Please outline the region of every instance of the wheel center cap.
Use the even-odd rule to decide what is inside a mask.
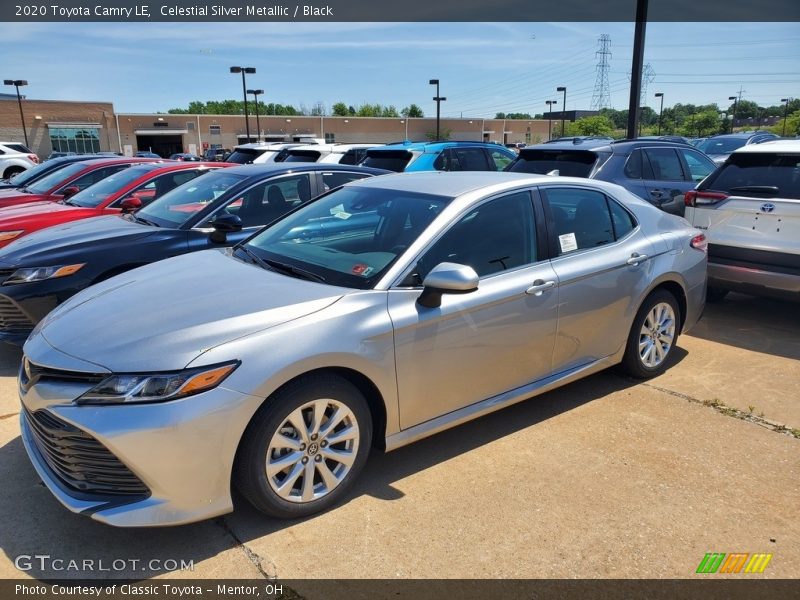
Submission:
[[[307,450],[308,454],[312,456],[316,454],[318,452],[319,448],[318,444],[315,442],[309,445]]]

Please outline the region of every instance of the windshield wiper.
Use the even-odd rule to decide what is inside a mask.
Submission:
[[[315,273],[277,261],[270,259],[263,259],[245,245],[237,247],[237,250],[241,250],[247,254],[257,264],[263,268],[299,278],[302,279],[320,282],[324,283],[326,281],[324,277]]]
[[[156,227],[160,227],[161,226],[154,222],[141,217],[137,215],[132,215],[133,219],[137,222],[139,222],[147,225]]]
[[[778,195],[780,189],[776,186],[766,186],[751,185],[747,186],[743,186],[731,187],[729,191],[732,192],[737,192],[752,193],[763,194]]]

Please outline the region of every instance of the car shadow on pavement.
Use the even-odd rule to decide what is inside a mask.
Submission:
[[[17,375],[20,364],[22,353],[21,348],[7,343],[0,342],[0,377],[8,377]]]
[[[800,330],[799,324],[800,303],[731,293],[723,301],[707,304],[702,318],[688,335],[699,338],[757,352],[794,359],[800,359]]]
[[[169,560],[194,561],[195,573],[185,573],[186,577],[202,577],[204,569],[196,566],[203,561],[232,550],[223,573],[215,568],[212,576],[236,578],[259,577],[259,572],[241,550],[242,544],[317,517],[292,521],[273,520],[261,514],[234,493],[235,512],[230,515],[186,526],[120,530],[67,511],[50,493],[39,479],[28,459],[18,434],[0,450],[0,511],[4,517],[0,522],[0,547],[11,565],[0,571],[1,577],[30,576],[39,579],[148,579],[164,572],[160,569]],[[365,495],[390,502],[404,495],[392,484],[412,474],[442,463],[496,440],[537,424],[618,391],[634,386],[637,382],[608,370],[530,400],[525,401],[387,454],[373,452],[349,499]],[[68,569],[70,559],[94,561],[91,569]],[[672,367],[687,356],[685,349],[677,348],[672,357]],[[54,568],[53,559],[63,559],[59,569]],[[50,556],[44,563],[39,555]]]

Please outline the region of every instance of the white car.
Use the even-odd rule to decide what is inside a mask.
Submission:
[[[288,150],[295,147],[304,146],[307,142],[300,143],[266,142],[257,142],[238,145],[224,161],[241,164],[261,164],[275,162],[281,162],[275,158],[281,159],[287,155]]]
[[[0,178],[7,179],[38,164],[39,160],[38,156],[23,144],[16,142],[0,142]]]
[[[281,160],[288,162],[312,162],[332,164],[340,164],[355,165],[360,163],[366,156],[366,151],[371,148],[384,145],[376,143],[350,144],[336,143],[338,144],[321,144],[297,146],[288,150],[287,156]]]
[[[732,153],[721,166],[685,196],[686,211],[685,216],[695,227],[704,231],[709,241],[708,263],[708,300],[719,301],[731,290],[758,295],[768,295],[800,300],[800,140],[780,140],[745,146]]]

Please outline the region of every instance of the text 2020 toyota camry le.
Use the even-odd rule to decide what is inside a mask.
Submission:
[[[343,499],[365,463],[371,445],[390,450],[619,363],[633,376],[646,378],[665,370],[679,335],[698,320],[704,303],[706,268],[705,237],[681,218],[668,215],[612,184],[588,180],[502,173],[421,173],[384,176],[352,183],[312,201],[233,249],[204,251],[169,259],[119,275],[79,293],[48,315],[26,341],[19,379],[23,440],[34,466],[52,493],[69,509],[117,526],[150,526],[191,522],[232,511],[231,485],[262,511],[276,517],[297,517],[323,510]]]

